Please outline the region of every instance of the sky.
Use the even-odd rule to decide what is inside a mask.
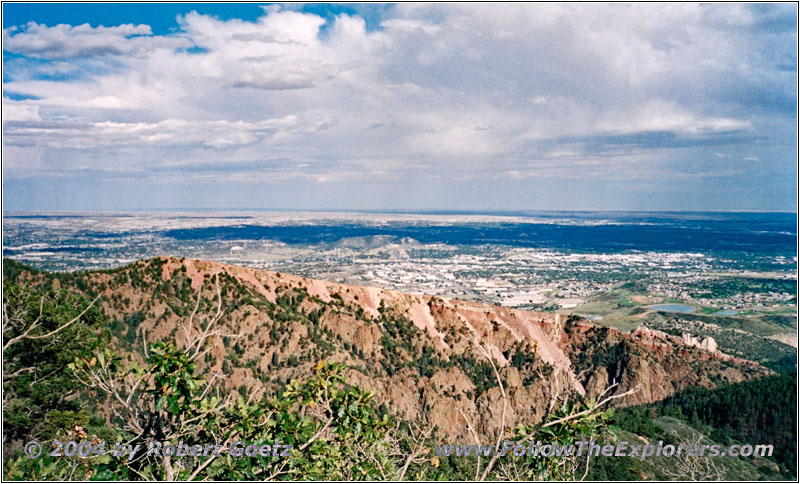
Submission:
[[[797,4],[343,4],[3,4],[2,178],[4,210],[44,211],[63,210],[269,209],[282,210],[797,210]]]

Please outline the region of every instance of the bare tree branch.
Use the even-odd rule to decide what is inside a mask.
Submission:
[[[30,333],[34,330],[39,327],[43,312],[44,296],[41,298],[40,305],[39,315],[35,321],[21,334],[8,340],[3,346],[3,351],[14,344],[25,339],[32,339],[34,340],[47,338],[56,334],[65,329],[83,317],[86,313],[95,303],[99,299],[100,295],[98,295],[80,314],[68,322],[49,332],[41,335],[31,335]]]
[[[507,396],[500,376],[495,363],[488,351],[483,348],[479,341],[475,338],[474,342],[481,353],[489,362],[493,370],[501,392],[503,404],[501,416],[501,420],[496,441],[494,455],[490,460],[480,478],[481,482],[486,479],[497,458],[501,442],[505,434],[505,423],[507,408]]]
[[[458,409],[462,416],[465,420],[468,428],[472,434],[477,446],[481,446],[479,438],[472,425],[470,421],[463,412],[460,408]],[[474,480],[477,481],[480,473],[480,467],[481,457],[479,452],[476,452],[477,456],[477,460],[475,476]]]

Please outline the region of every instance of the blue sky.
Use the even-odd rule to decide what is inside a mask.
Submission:
[[[424,4],[420,5],[94,4],[7,4],[3,4],[3,197],[6,210],[117,210],[187,208],[203,209],[556,210],[796,210],[797,144],[797,6],[789,4]]]
[[[129,23],[149,25],[154,35],[165,35],[176,32],[180,26],[177,20],[178,15],[185,15],[193,11],[223,20],[241,19],[253,22],[263,15],[264,11],[262,7],[271,4],[245,3],[46,3],[41,4],[29,3],[4,4],[3,28],[23,25],[31,21],[48,25],[67,24],[76,25],[87,23],[95,27],[100,25],[109,26]],[[340,14],[357,15],[365,19],[367,30],[374,30],[379,28],[381,13],[391,7],[387,4],[319,4],[287,6],[307,13],[318,15],[330,21]]]

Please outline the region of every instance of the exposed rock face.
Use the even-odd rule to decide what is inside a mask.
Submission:
[[[605,367],[601,366],[591,373],[586,384],[586,397],[595,399],[598,398],[607,387],[610,380],[608,373]]]
[[[684,343],[685,338],[678,338],[663,332],[641,327],[628,334],[611,328],[599,327],[587,321],[580,320],[571,322],[565,329],[565,337],[561,346],[567,354],[571,354],[577,370],[588,374],[585,380],[588,396],[595,396],[608,385],[617,384],[615,393],[619,394],[638,387],[639,392],[619,400],[623,406],[657,401],[689,386],[713,387],[715,382],[734,383],[750,377],[769,374],[770,371],[751,361],[735,358],[716,351],[716,345],[711,338],[704,339],[704,343],[690,340],[688,345]]]
[[[439,427],[441,436],[467,436],[465,417],[482,433],[498,429],[504,400],[488,355],[496,366],[508,397],[507,428],[519,422],[535,423],[543,417],[554,394],[598,396],[608,385],[615,384],[614,393],[639,388],[637,393],[616,402],[625,405],[659,400],[690,385],[713,386],[715,381],[737,381],[769,372],[756,364],[717,353],[714,340],[684,344],[679,338],[643,328],[627,334],[563,315],[508,309],[479,303],[400,293],[379,288],[342,285],[274,272],[188,259],[156,258],[109,272],[87,274],[87,283],[103,295],[100,305],[110,320],[128,322],[134,313],[144,316],[139,328],[149,340],[164,339],[175,341],[193,308],[198,291],[205,298],[197,316],[200,321],[215,311],[218,303],[214,282],[219,277],[226,331],[240,336],[234,340],[220,340],[201,369],[225,373],[224,385],[233,392],[243,385],[260,394],[271,394],[289,379],[306,377],[321,358],[347,363],[349,382],[375,391],[375,398],[398,414]],[[119,336],[116,344],[135,355],[136,348]]]
[[[700,346],[701,348],[705,350],[713,353],[717,351],[717,345],[715,341],[712,337],[708,336],[701,341]]]
[[[361,326],[356,331],[354,342],[365,354],[370,355],[374,352],[380,337],[380,332],[375,326]]]
[[[694,336],[690,333],[684,332],[682,335],[682,341],[684,345],[690,346],[694,346],[705,350],[713,353],[717,351],[717,346],[716,342],[712,337],[708,336],[700,340]]]

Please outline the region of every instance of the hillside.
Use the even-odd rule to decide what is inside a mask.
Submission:
[[[36,273],[20,267],[8,268],[5,275],[43,287],[61,287],[95,298],[112,334],[112,345],[141,361],[141,341],[169,340],[182,344],[184,324],[191,318],[199,326],[219,312],[222,333],[200,363],[200,372],[213,377],[231,394],[257,397],[275,393],[290,381],[308,375],[322,359],[346,364],[346,381],[375,392],[375,399],[389,411],[437,429],[439,435],[450,438],[468,436],[463,412],[481,434],[492,434],[501,423],[502,393],[487,355],[496,363],[509,400],[505,426],[541,421],[550,402],[580,395],[595,397],[610,384],[619,383],[611,392],[619,394],[636,389],[635,393],[617,401],[624,406],[657,401],[689,386],[713,387],[766,375],[772,372],[755,363],[681,344],[680,339],[658,331],[642,330],[627,334],[570,316],[508,309],[479,303],[400,293],[379,288],[342,285],[289,275],[205,261],[164,257],[141,261],[114,270],[56,274]]]
[[[615,413],[601,439],[605,441],[644,439],[650,441],[684,442],[701,439],[725,445],[761,442],[775,446],[773,458],[744,458],[719,460],[717,469],[726,480],[797,480],[797,374],[792,372],[773,375],[768,377],[730,385],[723,385],[711,390],[694,387],[679,392],[659,402],[620,409]],[[670,480],[674,477],[675,463],[663,458],[655,458],[644,461],[634,458],[620,459],[600,459],[595,461],[589,478],[599,480],[628,480],[647,479]]]

